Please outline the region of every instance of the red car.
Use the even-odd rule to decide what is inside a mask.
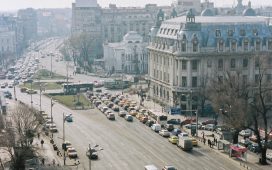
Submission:
[[[211,120],[207,120],[203,122],[202,121],[202,125],[213,124],[217,125],[217,121],[213,119],[209,119]]]

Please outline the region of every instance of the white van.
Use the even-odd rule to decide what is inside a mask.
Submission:
[[[159,124],[153,124],[151,127],[152,130],[156,132],[159,132],[161,129],[161,125]]]
[[[154,165],[146,165],[145,167],[144,165],[144,170],[158,170],[158,168]]]

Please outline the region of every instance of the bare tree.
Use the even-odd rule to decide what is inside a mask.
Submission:
[[[80,55],[75,59],[76,61],[76,62],[84,66],[85,72],[88,66],[91,68],[90,65],[93,64],[95,57],[94,51],[97,50],[95,45],[98,43],[98,40],[92,37],[90,34],[86,33],[80,33],[82,34],[77,34],[70,37],[69,42],[71,48],[74,52],[75,54],[76,52]],[[89,65],[86,65],[87,64]]]
[[[272,108],[271,95],[272,91],[271,84],[271,74],[269,74],[271,71],[271,63],[266,61],[270,60],[270,57],[265,55],[266,56],[256,56],[255,58],[256,62],[257,72],[255,75],[255,84],[253,85],[252,94],[250,102],[251,110],[251,116],[253,125],[253,130],[257,138],[257,142],[259,146],[261,149],[261,156],[260,163],[264,165],[267,164],[266,160],[266,156],[268,137],[268,120],[269,112],[271,115]],[[261,127],[264,131],[264,136],[261,136],[260,131]]]
[[[31,145],[36,132],[38,127],[41,122],[41,117],[38,113],[38,112],[34,110],[29,108],[28,106],[20,104],[18,104],[12,112],[11,114],[12,122],[12,127],[8,127],[5,129],[5,133],[3,135],[4,137],[0,139],[0,144],[5,147],[6,151],[9,153],[11,161],[11,168],[14,169],[22,169],[24,166],[25,160],[26,160],[33,157],[33,145]]]
[[[238,70],[234,72],[225,72],[223,76],[219,76],[214,80],[212,80],[210,94],[211,95],[210,99],[214,108],[220,112],[219,114],[222,116],[224,124],[229,127],[235,129],[233,137],[233,143],[238,143],[238,139],[239,131],[246,127],[247,127],[248,123],[247,119],[248,105],[247,103],[248,99],[248,93],[249,93],[247,85],[242,79],[242,76]]]

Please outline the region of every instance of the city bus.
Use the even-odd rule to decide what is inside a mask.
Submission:
[[[63,84],[64,93],[67,94],[76,94],[81,92],[92,91],[93,91],[93,83],[71,83],[69,84]]]

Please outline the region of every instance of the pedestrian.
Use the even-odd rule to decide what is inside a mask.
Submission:
[[[55,166],[55,159],[53,159],[52,164],[53,162],[53,166]]]
[[[215,143],[217,146],[217,138],[215,138]]]
[[[204,146],[206,142],[206,138],[203,138]]]
[[[215,142],[216,138],[214,137],[213,142],[215,145]]]
[[[208,139],[208,146],[211,147],[211,141],[212,140]]]
[[[45,163],[45,159],[43,157],[42,159],[42,165],[46,164]]]
[[[38,139],[40,139],[40,133],[37,134]]]
[[[43,147],[44,141],[42,138],[41,143],[42,148]]]

